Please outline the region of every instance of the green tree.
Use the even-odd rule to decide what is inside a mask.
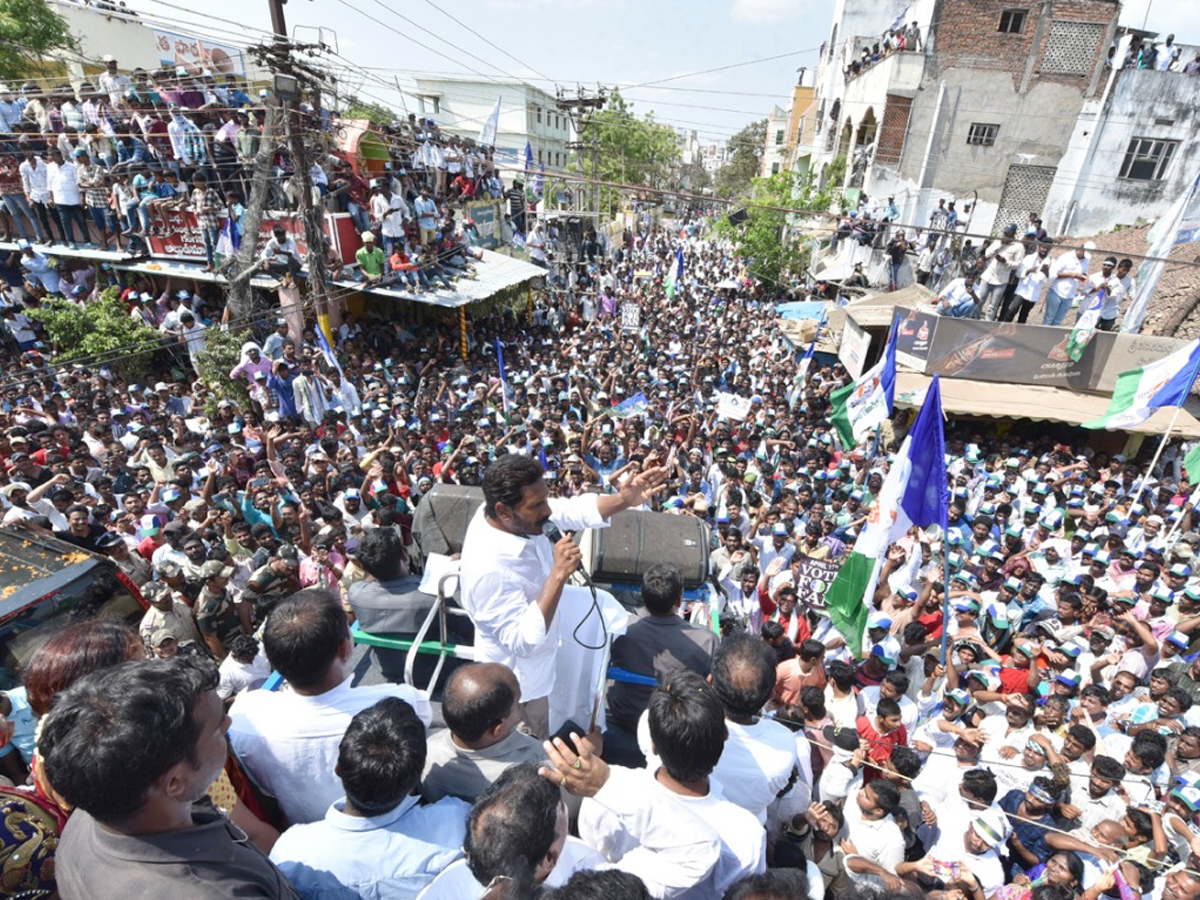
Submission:
[[[351,98],[342,114],[345,119],[368,119],[372,124],[387,126],[398,118],[394,112],[381,104],[374,102],[362,101],[356,98]]]
[[[240,361],[242,344],[255,338],[248,330],[228,331],[212,328],[205,332],[206,343],[204,350],[197,354],[196,367],[201,379],[209,390],[214,406],[218,399],[229,399],[241,408],[248,408],[249,396],[244,381],[231,381],[228,374]]]
[[[105,290],[97,300],[80,305],[63,300],[45,301],[39,308],[28,311],[27,315],[43,324],[60,360],[66,362],[86,358],[105,364],[130,380],[140,379],[149,369],[155,352],[163,345],[158,332],[138,320],[132,319],[120,301],[116,287]]]
[[[764,119],[746,125],[727,142],[728,160],[716,173],[714,180],[715,191],[718,196],[730,198],[743,198],[749,196],[752,183],[759,176],[765,149],[768,121]]]
[[[792,234],[792,220],[799,214],[827,209],[833,199],[829,192],[816,190],[813,175],[782,171],[765,178],[755,178],[751,183],[746,220],[739,224],[731,225],[726,217],[718,220],[715,231],[733,241],[738,253],[746,260],[748,273],[753,277],[765,281],[769,287],[789,287],[792,280],[802,275],[808,263],[808,247]]]
[[[25,77],[49,52],[76,49],[77,42],[69,30],[67,21],[42,0],[0,0],[0,81],[15,81]]]
[[[599,147],[598,167],[594,167],[590,149],[582,150],[573,167],[590,179],[663,189],[682,155],[675,129],[655,121],[653,111],[640,118],[634,112],[632,106],[615,89],[604,108],[592,115],[585,125],[581,139],[586,148],[597,135]],[[609,188],[601,188],[601,207],[612,213],[618,208],[619,192]],[[587,186],[581,185],[579,190],[588,190]]]
[[[682,166],[679,170],[675,179],[683,190],[693,193],[701,193],[712,188],[713,178],[700,162],[693,162]]]

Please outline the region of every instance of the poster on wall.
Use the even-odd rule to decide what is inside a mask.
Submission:
[[[204,263],[206,257],[203,237],[191,212],[179,209],[171,209],[165,214],[166,224],[165,233],[149,236],[150,254],[154,257]],[[296,242],[298,251],[303,259],[307,256],[307,243],[305,239],[303,223],[293,217],[277,219],[265,217],[261,221],[258,242],[259,250],[271,237],[275,224],[281,224]],[[221,225],[226,220],[222,216]]]
[[[499,204],[495,201],[476,201],[465,204],[463,211],[463,216],[473,221],[482,241],[482,246],[487,249],[497,249],[501,244],[501,228],[502,218],[498,210]]]
[[[199,74],[204,70],[216,76],[235,75],[245,77],[246,73],[243,52],[238,48],[171,32],[154,30],[154,38],[161,65],[171,68],[186,68],[191,74]]]

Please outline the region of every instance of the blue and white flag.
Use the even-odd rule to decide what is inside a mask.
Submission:
[[[665,281],[665,290],[669,299],[673,299],[679,281],[682,277],[684,264],[682,247],[678,247],[676,251],[675,255],[671,262]]]
[[[227,216],[222,225],[215,250],[216,255],[223,259],[230,258],[236,254],[241,245],[241,234],[236,222],[232,216]]]
[[[543,195],[544,185],[544,165],[540,164],[539,163],[538,172],[534,179],[533,188],[535,196],[540,197]]]
[[[612,411],[613,417],[619,419],[626,419],[635,417],[644,414],[648,407],[648,401],[645,393],[639,392],[616,405]]]
[[[326,362],[331,368],[335,369],[340,373],[344,374],[341,366],[331,346],[323,326],[319,321],[316,330],[318,346]]]
[[[530,142],[527,140],[524,152],[524,169],[526,173],[532,172],[533,164],[533,154]]]
[[[1121,327],[1121,332],[1139,332],[1142,325],[1149,302],[1172,250],[1176,245],[1200,241],[1200,173],[1199,171],[1187,190],[1146,235],[1150,246],[1149,254],[1139,267],[1136,274],[1136,286],[1132,302],[1126,311]]]
[[[507,378],[503,355],[502,348],[499,338],[495,338],[494,342],[497,358],[499,374],[501,385],[502,400],[505,417],[507,422],[510,414],[509,385]]]

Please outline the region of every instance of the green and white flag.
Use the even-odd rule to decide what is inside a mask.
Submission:
[[[896,371],[895,354],[895,327],[893,327],[883,358],[856,381],[830,393],[831,419],[845,448],[852,448],[863,440],[891,415],[893,408]]]
[[[1119,374],[1109,406],[1103,418],[1083,424],[1084,428],[1116,430],[1133,427],[1145,421],[1160,407],[1181,406],[1187,398],[1200,368],[1200,338],[1163,358],[1143,367]]]
[[[1068,337],[1065,352],[1072,362],[1078,362],[1096,331],[1107,290],[1101,289],[1088,302],[1088,306],[1078,318],[1076,323]]]
[[[832,622],[856,657],[862,654],[864,633],[871,602],[880,578],[888,548],[905,536],[913,525],[924,527],[937,524],[945,534],[949,495],[945,464],[945,447],[939,378],[935,375],[919,413],[886,476],[863,531],[825,594],[826,606]],[[914,565],[919,562],[919,557],[908,561]]]

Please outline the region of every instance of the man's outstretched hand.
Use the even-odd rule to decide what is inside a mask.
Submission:
[[[644,504],[652,497],[664,489],[668,475],[668,470],[664,465],[644,470],[634,477],[628,480],[620,489],[620,495],[626,509]]]

